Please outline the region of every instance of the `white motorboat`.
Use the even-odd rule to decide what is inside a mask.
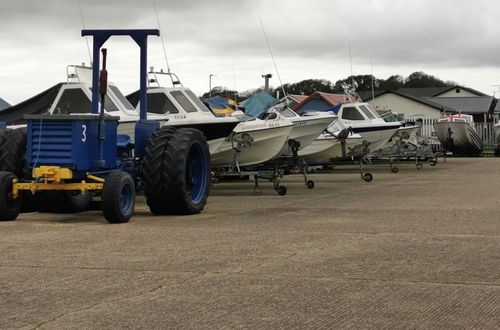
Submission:
[[[226,167],[234,165],[243,166],[248,166],[263,163],[279,155],[281,150],[287,142],[288,137],[293,128],[293,123],[285,117],[281,116],[272,116],[265,120],[254,118],[241,113],[235,115],[245,121],[238,124],[233,131],[232,138],[226,140],[212,156],[212,165],[215,167]]]
[[[308,146],[325,131],[327,127],[334,123],[337,119],[337,116],[330,112],[307,112],[303,117],[287,107],[286,103],[280,103],[269,108],[264,115],[264,118],[268,117],[275,113],[290,119],[294,125],[288,137],[287,143],[283,146],[278,155],[281,156],[292,155],[294,150],[297,151],[301,150]]]
[[[441,118],[433,124],[438,138],[445,149],[454,153],[463,155],[476,154],[480,153],[482,149],[482,142],[481,138],[474,127],[473,117],[471,115],[459,114],[454,115],[449,115]]]
[[[293,125],[291,121],[283,116],[275,115],[263,120],[249,116],[240,111],[235,111],[229,116],[215,116],[190,90],[183,87],[176,75],[170,72],[156,71],[152,68],[149,74],[153,78],[149,80],[148,97],[148,118],[155,119],[168,119],[165,125],[181,126],[186,125],[197,128],[204,132],[209,142],[212,167],[248,166],[263,163],[277,156],[285,144]],[[173,87],[161,87],[158,79],[161,75],[170,77]],[[188,97],[192,102],[187,101]],[[231,130],[227,130],[231,126]]]
[[[367,152],[375,152],[381,149],[391,138],[402,124],[398,122],[385,122],[371,107],[368,103],[346,103],[339,106],[337,112],[338,120],[328,127],[331,137],[327,134],[322,135],[321,139],[315,143],[311,144],[311,148],[305,147],[298,155],[311,159],[339,159],[364,156]],[[351,134],[345,137],[345,141],[347,154],[342,151],[342,144],[340,140],[335,142],[340,133],[346,130]],[[320,146],[329,146],[326,150],[319,150]]]

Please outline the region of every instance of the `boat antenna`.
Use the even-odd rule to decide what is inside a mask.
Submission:
[[[235,65],[234,62],[232,66],[233,72],[233,81],[234,95],[234,99],[237,104],[237,95],[238,93],[236,87],[235,69]]]
[[[163,36],[163,32],[161,32],[161,29],[160,22],[156,5],[156,1],[153,1],[153,5],[155,12],[158,28],[160,31],[160,37],[162,44],[163,51],[167,67],[167,72],[170,73],[171,71],[169,65],[165,44]]]
[[[372,97],[372,101],[373,107],[375,107],[375,103],[374,88],[374,82],[373,65],[373,59],[372,55],[370,55],[371,71],[371,79],[372,77],[371,85]]]
[[[354,87],[354,79],[353,72],[352,55],[351,48],[351,44],[350,42],[348,46],[349,52],[350,67],[351,73],[351,83]]]
[[[275,69],[277,73],[277,74],[281,87],[282,90],[285,98],[287,95],[284,88],[280,74],[275,60],[274,56],[268,37],[262,20],[260,16],[260,14],[258,14],[258,18],[260,22],[261,27],[266,41],[267,46],[273,61]]]
[[[81,19],[82,27],[82,29],[85,29],[85,24],[83,15],[81,5],[79,0],[76,0],[79,10],[79,14]],[[90,66],[92,66],[92,57],[88,40],[88,36],[85,36],[85,40],[88,53],[90,61]]]

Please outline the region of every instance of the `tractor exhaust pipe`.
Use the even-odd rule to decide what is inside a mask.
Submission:
[[[99,120],[98,130],[99,148],[99,162],[98,166],[102,168],[105,167],[104,152],[104,148],[103,146],[105,138],[105,123],[104,119],[105,103],[105,98],[107,93],[107,89],[108,81],[107,82],[108,74],[106,69],[107,49],[105,48],[101,49],[102,55],[102,68],[100,72],[99,85],[99,90],[101,103],[100,107]]]

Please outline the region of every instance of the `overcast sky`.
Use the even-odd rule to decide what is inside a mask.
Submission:
[[[283,83],[294,82],[310,78],[327,79],[334,82],[350,75],[349,44],[351,44],[353,74],[369,74],[373,71],[375,77],[384,78],[397,73],[406,76],[415,71],[423,71],[445,80],[451,80],[491,95],[500,86],[500,2],[483,0],[468,1],[436,0],[232,0],[157,0],[158,15],[171,69],[178,74],[183,84],[199,95],[208,91],[208,76],[213,73],[212,86],[224,86],[241,91],[263,86],[262,73],[272,73],[271,85],[278,86],[279,82],[258,17],[263,21]],[[13,104],[28,98],[66,79],[66,64],[90,63],[85,40],[79,35],[82,27],[77,0],[0,0],[0,97]],[[158,28],[152,0],[79,0],[86,28]],[[107,41],[109,79],[114,82],[126,93],[138,89],[138,48],[131,40],[121,37]],[[158,68],[166,68],[160,37],[149,37],[149,64]]]

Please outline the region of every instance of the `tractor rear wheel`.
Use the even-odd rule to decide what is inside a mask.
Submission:
[[[26,161],[26,128],[21,128],[17,129],[8,129],[4,131],[1,131],[0,146],[0,171],[9,171],[21,178],[30,178],[31,174]]]
[[[134,212],[135,202],[135,184],[130,174],[122,171],[116,171],[110,173],[106,178],[102,192],[102,209],[104,216],[109,223],[121,223],[128,222]]]
[[[21,204],[21,197],[15,198],[12,197],[12,181],[17,178],[13,173],[4,171],[0,171],[0,221],[6,221],[15,220],[20,212]]]
[[[171,127],[164,126],[151,135],[146,148],[142,171],[142,176],[144,183],[144,191],[148,205],[154,214],[195,214],[201,212],[205,206],[208,195],[210,179],[210,156],[207,142],[202,132],[196,129],[188,128],[175,129]]]

